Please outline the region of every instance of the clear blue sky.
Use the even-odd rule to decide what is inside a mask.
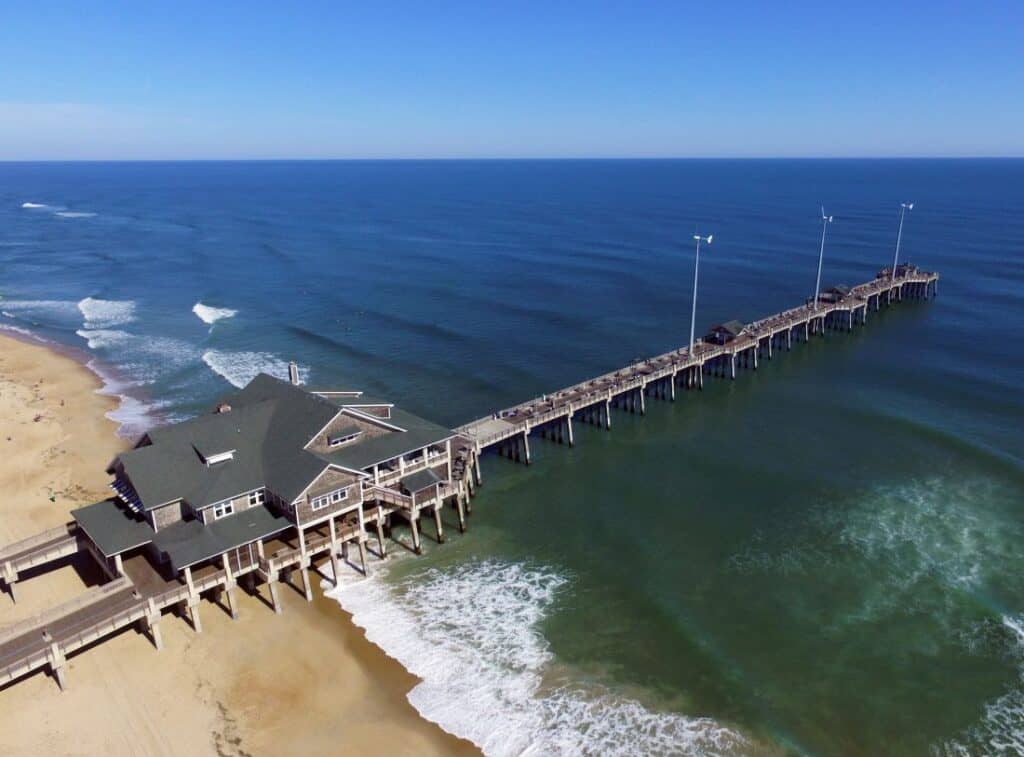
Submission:
[[[850,2],[785,2],[649,3],[495,2],[322,3],[110,2],[5,2],[0,10],[0,159],[121,159],[331,157],[922,156],[1024,156],[1024,2]]]

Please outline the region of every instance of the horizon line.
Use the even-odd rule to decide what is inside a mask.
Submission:
[[[819,156],[583,156],[534,156],[504,157],[500,156],[464,157],[438,156],[430,157],[288,157],[164,158],[0,158],[0,164],[61,163],[217,163],[323,162],[545,162],[626,161],[800,161],[849,160],[880,161],[947,160],[951,161],[984,160],[1024,160],[1023,155],[965,155]]]

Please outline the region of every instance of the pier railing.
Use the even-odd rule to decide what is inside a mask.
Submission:
[[[873,280],[851,288],[848,294],[832,301],[809,302],[746,324],[734,338],[722,345],[697,339],[692,352],[687,347],[682,347],[652,358],[636,361],[623,368],[510,407],[456,428],[456,432],[468,439],[477,453],[488,447],[521,434],[529,434],[533,429],[556,420],[571,418],[576,411],[638,390],[644,392],[649,384],[671,377],[673,381],[680,372],[696,368],[702,370],[705,365],[723,357],[732,359],[748,350],[761,351],[763,340],[768,340],[769,357],[772,338],[798,328],[818,324],[823,328],[827,318],[837,312],[847,313],[852,327],[855,314],[863,309],[864,320],[872,298],[877,298],[876,307],[883,294],[896,292],[902,296],[903,288],[909,284],[924,285],[926,291],[938,281],[938,274],[914,269],[899,269],[895,277],[882,273]]]

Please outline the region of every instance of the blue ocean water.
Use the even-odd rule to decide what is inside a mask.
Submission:
[[[734,317],[747,320],[797,304],[812,292],[820,232],[819,205],[835,216],[826,246],[824,282],[859,284],[892,260],[900,201],[916,203],[905,224],[901,257],[942,274],[938,299],[871,314],[867,328],[818,340],[733,383],[718,382],[673,404],[652,401],[647,417],[615,416],[613,433],[585,428],[573,450],[537,440],[532,467],[487,458],[470,531],[419,560],[397,560],[337,594],[370,636],[424,680],[410,697],[424,715],[498,753],[792,750],[820,754],[1024,751],[1024,588],[1022,584],[1024,359],[1016,345],[1024,297],[1024,160],[716,160],[712,161],[541,161],[0,164],[0,324],[79,349],[127,400],[119,413],[126,432],[200,412],[229,386],[296,360],[312,386],[367,389],[450,426],[684,343],[688,335],[694,230],[716,237],[702,256],[698,328]]]

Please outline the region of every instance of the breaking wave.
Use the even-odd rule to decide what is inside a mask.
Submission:
[[[24,202],[21,204],[21,208],[26,209],[48,209],[53,207],[44,203]]]
[[[568,579],[555,571],[488,559],[415,575],[393,583],[377,575],[344,583],[326,593],[348,611],[369,639],[420,679],[407,698],[422,715],[455,735],[470,740],[488,755],[723,753],[740,750],[751,744],[740,734],[708,718],[655,712],[600,685],[584,685],[559,672],[539,626]]]
[[[288,379],[288,362],[265,352],[207,350],[202,356],[202,361],[216,373],[237,388],[243,387],[259,373],[264,373],[283,379]],[[300,381],[304,383],[308,380],[309,371],[307,367],[299,366]]]
[[[105,300],[91,297],[86,297],[78,302],[77,306],[84,319],[83,328],[87,330],[100,329],[106,329],[131,322],[135,319],[135,312],[136,304],[132,301]]]
[[[968,757],[975,754],[1009,754],[1024,755],[1024,616],[1003,616],[1001,629],[1018,668],[1020,682],[1006,694],[985,705],[983,714],[979,722],[972,726],[957,738],[939,745],[933,749],[933,754]]]
[[[58,217],[70,219],[95,217],[97,215],[95,212],[73,211],[58,211],[53,214]]]
[[[236,315],[238,311],[234,309],[226,308],[220,308],[206,305],[200,302],[196,302],[191,310],[197,317],[205,323],[211,326],[219,320],[232,317]]]

